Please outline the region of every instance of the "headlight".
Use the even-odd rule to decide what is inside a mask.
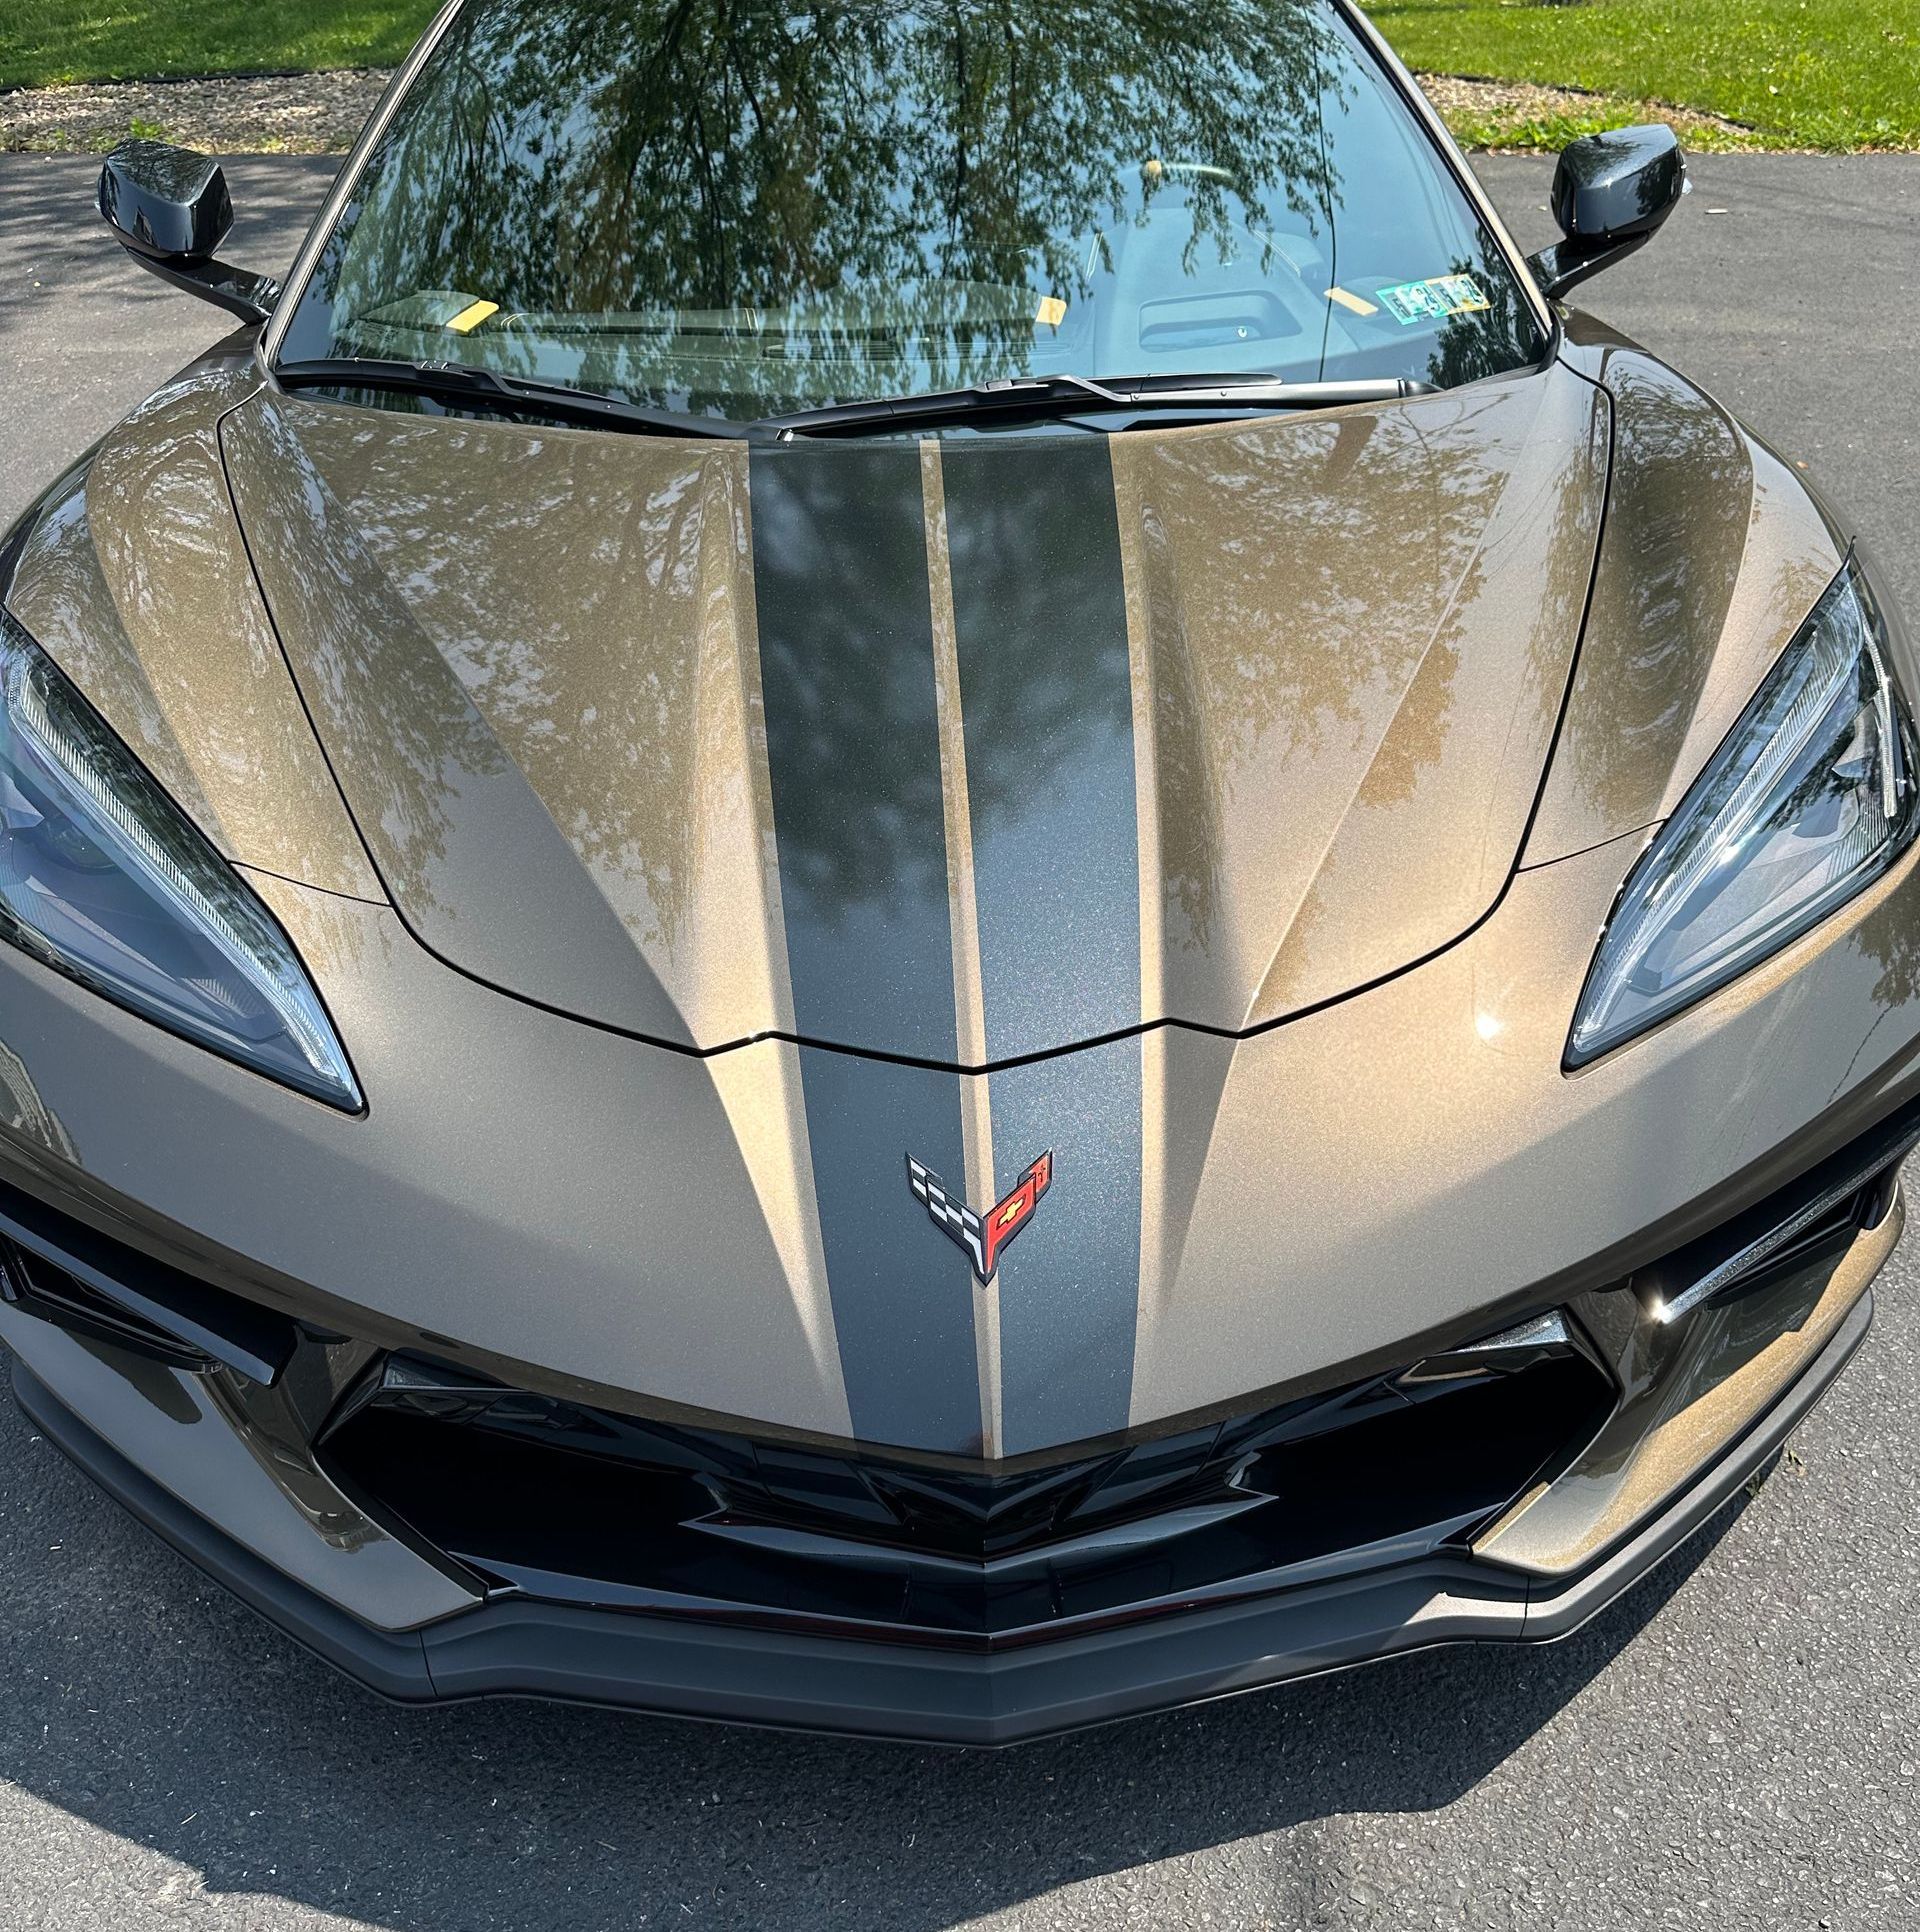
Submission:
[[[109,999],[191,1040],[338,1107],[357,1111],[362,1101],[350,1064],[288,938],[261,903],[18,625],[0,610],[0,936]]]
[[[1880,615],[1857,563],[1848,562],[1734,728],[1631,874],[1609,921],[1576,1013],[1566,1057],[1569,1067],[1591,1060],[1708,993],[1798,936],[1886,870],[1913,837],[1916,821],[1913,727],[1887,666]]]

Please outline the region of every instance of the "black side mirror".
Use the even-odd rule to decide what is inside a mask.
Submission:
[[[1565,239],[1528,258],[1530,267],[1548,299],[1557,299],[1579,283],[1647,243],[1689,188],[1683,154],[1672,128],[1652,124],[1583,136],[1569,144],[1559,157],[1552,192],[1552,209]]]
[[[280,289],[273,279],[228,266],[213,258],[232,225],[232,203],[222,167],[210,158],[162,143],[134,138],[115,147],[102,168],[97,195],[98,210],[135,260],[171,285],[215,304],[251,323],[263,323],[270,315]]]

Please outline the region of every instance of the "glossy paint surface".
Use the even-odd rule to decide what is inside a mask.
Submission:
[[[257,386],[248,361],[214,357],[143,404],[52,494],[27,533],[6,604],[219,849],[232,859],[336,893],[378,900],[382,892],[291,681],[254,579],[224,479],[217,439],[218,420]]]
[[[267,1424],[248,1406],[266,1393],[229,1379],[195,1375],[76,1337],[0,1303],[0,1338],[65,1405],[89,1417],[115,1449],[230,1535],[287,1574],[377,1628],[412,1628],[473,1606],[476,1594],[372,1521],[316,1468],[309,1443],[297,1430]]]
[[[1723,1304],[1704,1307],[1670,1328],[1643,1318],[1632,1296],[1588,1297],[1583,1309],[1603,1340],[1625,1397],[1607,1425],[1568,1470],[1517,1505],[1475,1542],[1476,1554],[1543,1576],[1571,1575],[1620,1540],[1632,1527],[1690,1485],[1723,1449],[1779,1399],[1833,1337],[1895,1247],[1906,1221],[1899,1201],[1877,1227],[1859,1234],[1843,1257]]]
[[[25,959],[0,957],[6,1044],[33,1083],[36,1121],[0,1141],[15,1177],[155,1222],[170,1258],[374,1341],[426,1347],[558,1392],[587,1389],[608,1406],[736,1418],[752,1426],[960,1455],[1022,1454],[1346,1374],[1429,1336],[1493,1327],[1531,1302],[1624,1275],[1620,1250],[1642,1231],[1667,1242],[1704,1194],[1749,1179],[1754,1194],[1920,1084],[1920,900],[1912,865],[1782,958],[1572,1080],[1557,1065],[1589,944],[1630,855],[1631,841],[1523,875],[1480,931],[1427,968],[1238,1045],[1178,1029],[985,1077],[997,1122],[1030,1111],[1054,1124],[1055,1181],[988,1294],[906,1186],[900,1147],[875,1139],[857,1202],[818,1189],[808,1051],[773,1041],[703,1060],[612,1038],[496,994],[433,962],[386,911],[257,878],[354,1044],[370,1102],[365,1120],[347,1120],[100,1005]],[[831,1054],[856,1138],[885,1116],[881,1087],[954,1084],[955,1076]],[[1139,1055],[1139,1112],[1115,1104],[1106,1059]],[[967,1354],[963,1336],[998,1314],[998,1351]],[[870,1259],[839,1276],[850,1238]],[[852,1207],[856,1233],[822,1229]]]
[[[0,1160],[24,1183],[138,1224],[177,1262],[387,1345],[417,1345],[601,1404],[971,1459],[1019,1458],[1339,1379],[1623,1273],[1627,1254],[1780,1179],[1920,1083],[1913,863],[1775,960],[1571,1080],[1560,1055],[1597,932],[1645,836],[1761,675],[1834,538],[1792,475],[1659,365],[1613,343],[1579,350],[1613,395],[1570,367],[1387,408],[1104,438],[849,445],[768,453],[288,400],[210,365],[113,438],[28,533],[11,603],[260,890],[311,967],[367,1087],[368,1116],[345,1121],[0,954]],[[910,1154],[983,1206],[1049,1151],[1054,1184],[985,1289],[905,1184]],[[1516,873],[1563,697],[1566,738]],[[1602,575],[1587,643],[1574,652],[1597,544]],[[1595,761],[1613,678],[1619,751]]]
[[[1606,397],[1557,367],[1548,374],[1340,417],[1119,440],[1114,445],[1138,653],[1134,696],[1143,738],[1144,1010],[1236,1029],[1269,1021],[1378,978],[1454,939],[1487,911],[1505,884],[1531,811],[1579,635],[1607,476]]]
[[[1713,402],[1665,366],[1629,347],[1607,346],[1593,352],[1593,366],[1615,399],[1615,482],[1600,551],[1591,610],[1556,752],[1523,862],[1543,863],[1651,824],[1668,815],[1839,570],[1844,552],[1813,500],[1785,463],[1747,435]]]
[[[238,505],[284,645],[396,907],[434,952],[497,987],[652,1039],[709,1050],[771,1032],[965,1067],[1051,1051],[1167,1017],[1235,1030],[1348,991],[1452,940],[1490,907],[1513,866],[1574,657],[1606,484],[1607,404],[1592,386],[1558,368],[1393,407],[1182,431],[913,445],[811,445],[769,453],[431,418],[262,393],[222,426]],[[959,944],[977,961],[985,1032],[963,1042],[942,964]],[[971,906],[948,904],[955,871],[971,875]]]

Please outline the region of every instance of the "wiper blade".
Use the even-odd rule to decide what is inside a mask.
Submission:
[[[1268,374],[1236,372],[1218,375],[1152,375],[1098,380],[1073,374],[1001,379],[952,390],[837,404],[763,419],[753,426],[785,441],[797,436],[948,421],[983,413],[1020,413],[1049,418],[1098,411],[1250,407],[1265,410],[1306,409],[1395,400],[1433,392],[1432,384],[1400,378],[1335,381],[1288,381]]]
[[[475,365],[368,358],[323,358],[277,364],[272,374],[285,387],[334,387],[383,389],[422,394],[475,410],[522,411],[564,422],[620,431],[708,438],[758,439],[765,434],[754,425],[651,408],[564,384],[506,375]]]

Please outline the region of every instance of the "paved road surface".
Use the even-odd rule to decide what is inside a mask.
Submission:
[[[522,1705],[404,1714],[378,1704],[264,1629],[92,1492],[0,1401],[0,1927],[442,1930],[811,1927],[937,1932],[949,1927],[1470,1927],[1479,1932],[1618,1932],[1641,1927],[1908,1929],[1920,1921],[1915,1859],[1920,1795],[1920,1570],[1913,1551],[1920,1484],[1920,1285],[1910,1243],[1886,1273],[1876,1334],[1760,1495],[1575,1640],[1541,1652],[1446,1652],[991,1758],[783,1738]],[[1590,288],[1594,306],[1694,372],[1766,435],[1813,466],[1874,539],[1905,605],[1920,616],[1920,406],[1912,366],[1910,298],[1920,286],[1920,161],[1737,157],[1699,162],[1697,191],[1654,247]],[[126,267],[89,224],[85,164],[0,156],[0,517],[217,330],[217,317]],[[325,163],[235,164],[239,255],[284,260],[326,175]],[[1528,246],[1545,239],[1543,165],[1501,160],[1487,175]]]

